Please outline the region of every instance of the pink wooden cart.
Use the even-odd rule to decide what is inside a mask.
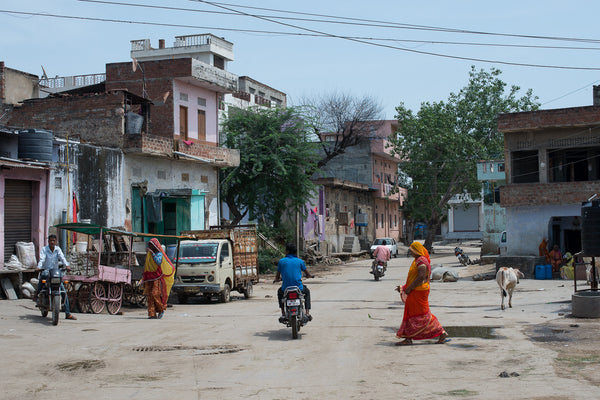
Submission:
[[[93,248],[85,252],[83,256],[83,263],[73,274],[64,276],[69,283],[67,287],[70,303],[77,307],[82,312],[102,313],[105,307],[110,314],[116,314],[120,311],[123,300],[124,287],[131,284],[131,268],[135,256],[132,252],[132,244],[135,234],[93,224],[80,223],[58,224],[54,227],[98,237],[99,241],[98,249]],[[124,236],[129,239],[129,247],[125,243]]]

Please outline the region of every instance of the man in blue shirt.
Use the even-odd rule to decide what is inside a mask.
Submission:
[[[305,299],[306,314],[311,321],[313,316],[310,316],[310,310],[311,306],[310,299],[310,291],[302,282],[302,272],[305,273],[306,278],[312,278],[312,276],[307,270],[305,262],[301,259],[297,257],[297,249],[295,244],[289,243],[286,247],[286,257],[280,259],[278,263],[276,276],[274,282],[274,283],[282,279],[282,285],[278,290],[278,296],[279,304],[283,314],[283,304],[282,302],[285,289],[290,286],[296,286],[303,292]]]
[[[38,286],[33,299],[35,302],[42,287],[42,277],[47,278],[49,270],[58,266],[60,261],[68,271],[70,271],[69,264],[64,255],[60,247],[56,246],[57,242],[57,236],[53,234],[48,236],[48,245],[41,249],[38,264],[36,271],[40,272]],[[77,318],[71,314],[69,305],[68,296],[65,297],[65,309],[66,319],[76,320]],[[65,290],[63,282],[60,286],[61,290]]]

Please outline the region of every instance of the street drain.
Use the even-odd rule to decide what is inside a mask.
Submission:
[[[500,337],[494,334],[494,330],[500,327],[492,326],[444,326],[444,328],[450,337],[467,337],[474,338],[493,339],[497,339]]]
[[[245,349],[234,345],[222,345],[200,346],[194,346],[174,345],[172,346],[142,346],[133,348],[133,351],[142,352],[156,352],[179,351],[191,351],[197,355],[210,355],[234,353]]]

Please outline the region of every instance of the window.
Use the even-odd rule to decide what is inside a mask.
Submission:
[[[181,101],[183,101],[187,102],[188,100],[188,94],[186,93],[180,93],[180,96],[179,97]]]
[[[225,65],[225,61],[223,57],[218,56],[214,55],[214,66],[220,69],[224,70]]]
[[[348,225],[349,221],[349,217],[348,212],[339,212],[338,217],[338,224],[341,225]]]
[[[184,106],[180,106],[179,119],[179,123],[180,127],[179,132],[180,135],[183,140],[188,140],[188,108]]]
[[[205,111],[203,110],[198,110],[198,140],[206,141],[206,118]]]
[[[206,107],[206,101],[208,101],[204,98],[200,97],[197,98],[198,105],[202,107]]]
[[[538,150],[532,150],[530,151],[516,151],[511,154],[512,162],[512,183],[535,183],[539,182],[539,169]]]
[[[587,149],[575,149],[553,150],[548,151],[549,182],[564,182],[587,181],[599,180],[600,164],[600,148],[589,148]]]

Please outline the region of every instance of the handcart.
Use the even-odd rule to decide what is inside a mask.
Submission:
[[[149,238],[153,237],[174,239],[178,242],[185,237],[170,235],[161,235],[131,232],[87,223],[67,223],[54,225],[56,228],[63,229],[82,234],[87,235],[88,244],[85,251],[76,253],[77,267],[72,263],[72,274],[65,276],[67,293],[71,304],[77,307],[80,312],[102,313],[105,308],[109,314],[117,314],[120,310],[123,302],[137,306],[144,306],[148,303],[143,290],[142,276],[143,266],[139,264],[133,251],[133,241],[135,237]]]

